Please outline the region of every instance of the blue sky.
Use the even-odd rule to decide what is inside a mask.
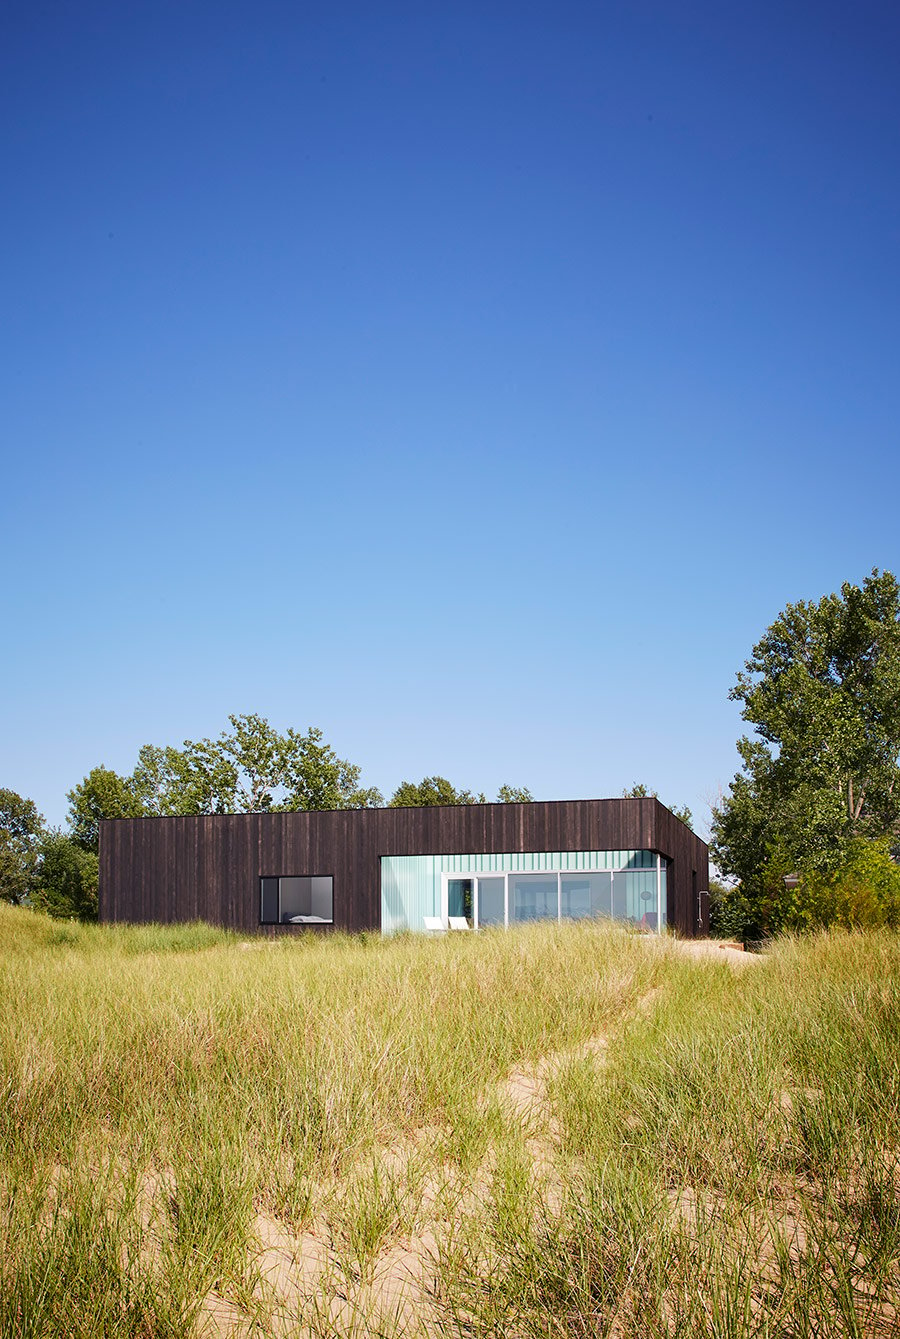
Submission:
[[[0,327],[2,616],[0,783],[33,797],[50,821],[64,821],[66,791],[97,763],[130,771],[139,746],[218,734],[229,712],[258,711],[280,726],[314,724],[382,790],[435,771],[491,795],[503,781],[528,785],[538,798],[612,795],[640,779],[708,821],[707,803],[734,773],[740,720],[726,693],[752,644],[787,601],[820,596],[876,567],[900,570],[894,503],[900,478],[900,10],[891,3],[383,3],[12,3],[0,15],[4,196],[0,227],[4,319]]]

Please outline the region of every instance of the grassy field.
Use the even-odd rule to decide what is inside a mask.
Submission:
[[[210,928],[80,928],[0,905],[0,1337],[237,1335],[692,1336],[900,1335],[900,938],[859,935],[781,943],[766,960],[741,969],[601,925],[539,925],[504,934],[247,942]]]

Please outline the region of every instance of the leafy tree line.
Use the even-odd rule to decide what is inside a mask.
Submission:
[[[139,751],[134,771],[124,776],[102,766],[95,768],[69,793],[69,817],[73,838],[86,850],[97,850],[99,819],[108,818],[355,808],[382,805],[384,800],[377,788],[361,786],[361,768],[343,759],[324,740],[321,730],[311,727],[305,734],[290,728],[281,733],[258,714],[229,716],[229,727],[216,739],[186,740],[182,747],[145,745]]]
[[[34,803],[11,790],[0,790],[0,900],[34,906],[56,916],[97,919],[99,820],[158,816],[360,808],[385,805],[379,789],[361,785],[361,768],[339,757],[314,726],[302,733],[290,728],[281,733],[259,714],[229,716],[229,727],[216,740],[185,741],[181,748],[146,745],[139,750],[134,770],[126,776],[104,766],[95,767],[69,793],[69,831],[47,828]],[[419,782],[403,781],[387,803],[392,807],[484,803],[485,795],[454,787],[445,777],[434,775]],[[496,796],[499,802],[531,801],[528,789],[504,785]]]
[[[736,885],[717,889],[715,917],[719,930],[751,937],[824,925],[900,925],[900,869],[896,862],[900,840],[900,589],[893,573],[874,570],[859,586],[844,582],[839,593],[787,605],[753,648],[730,694],[754,732],[737,741],[743,767],[713,812],[711,851],[719,870]]]
[[[787,605],[753,648],[730,693],[753,731],[737,742],[743,766],[712,813],[711,853],[726,883],[712,882],[713,929],[746,938],[825,925],[900,925],[900,586],[892,573],[875,570],[859,586],[844,582],[840,593]],[[96,853],[100,818],[360,807],[385,803],[379,790],[361,785],[360,768],[338,757],[317,730],[279,732],[259,715],[232,716],[218,740],[185,741],[183,748],[144,746],[129,776],[97,766],[69,794],[70,832],[47,831],[33,804],[11,791],[0,791],[0,896],[12,902],[28,901],[59,914],[96,915]],[[396,806],[484,802],[486,796],[459,788],[438,775],[401,783],[387,803]],[[498,801],[531,800],[529,791],[503,785]],[[623,794],[638,797],[656,794],[640,783]],[[675,809],[677,816],[690,824],[690,810]]]
[[[259,714],[229,716],[230,727],[215,740],[185,741],[182,748],[143,746],[132,774],[123,776],[105,767],[94,768],[69,794],[71,835],[84,849],[97,851],[100,818],[364,808],[384,806],[384,797],[376,787],[362,787],[360,767],[343,759],[324,741],[322,731],[311,726],[305,734],[290,728],[281,733]],[[484,803],[486,796],[457,788],[439,775],[415,783],[404,780],[388,802],[390,806]],[[503,785],[497,798],[503,802],[532,799],[529,791]]]

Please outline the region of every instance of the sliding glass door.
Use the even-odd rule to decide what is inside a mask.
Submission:
[[[484,877],[448,878],[447,883],[447,916],[458,919],[463,917],[471,927],[505,926],[506,922],[505,897],[506,876]]]

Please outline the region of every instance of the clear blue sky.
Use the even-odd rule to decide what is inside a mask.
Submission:
[[[2,622],[0,782],[34,798],[50,821],[65,819],[65,792],[96,763],[130,771],[139,746],[218,734],[229,712],[258,711],[280,726],[314,724],[383,791],[431,772],[492,794],[503,781],[528,785],[538,798],[614,795],[639,778],[708,821],[706,802],[734,773],[740,720],[726,693],[752,644],[787,601],[818,597],[878,566],[900,571],[895,505],[900,477],[900,8],[885,3],[529,3],[113,3],[9,0],[0,17],[4,204],[0,211],[2,435]]]

